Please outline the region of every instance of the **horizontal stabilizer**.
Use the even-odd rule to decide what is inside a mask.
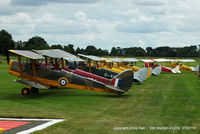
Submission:
[[[36,88],[41,89],[48,89],[49,87],[49,86],[38,83],[33,82],[35,81],[23,80],[13,80],[16,82],[26,85]]]
[[[128,69],[120,73],[111,80],[110,85],[112,85],[112,87],[122,90],[126,92],[127,91],[131,88],[133,80],[133,73],[132,69]]]
[[[113,90],[118,91],[123,93],[127,91],[125,91],[120,89],[112,86],[110,85],[105,85],[106,87]]]
[[[108,85],[102,82],[95,80],[91,78],[86,78],[87,80],[95,82],[101,84],[106,86],[104,87],[106,87],[112,90],[117,91],[124,93],[125,91],[110,85]]]
[[[199,65],[195,66],[197,67],[189,67],[193,69],[191,70],[194,71],[198,72],[199,70]]]

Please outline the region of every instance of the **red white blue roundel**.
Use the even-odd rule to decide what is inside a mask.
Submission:
[[[66,78],[63,78],[59,79],[59,82],[61,86],[63,86],[67,85],[67,79]]]

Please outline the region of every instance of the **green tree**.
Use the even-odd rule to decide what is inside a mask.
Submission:
[[[117,56],[118,52],[116,48],[114,47],[112,47],[110,54],[112,56]]]
[[[83,48],[81,49],[80,50],[80,54],[85,54],[85,50]]]
[[[51,48],[54,49],[61,49],[62,50],[63,49],[62,45],[58,44],[59,45],[52,45]]]
[[[48,49],[49,47],[49,46],[45,40],[44,39],[44,38],[38,36],[34,36],[36,37],[33,37],[30,39],[28,41],[25,45],[25,49],[29,50],[30,49]]]
[[[135,52],[135,56],[145,56],[146,54],[145,50],[143,48],[139,47],[138,47]]]
[[[122,50],[121,47],[117,47],[117,56],[123,56]]]
[[[1,30],[0,33],[0,53],[4,55],[7,55],[8,54],[8,50],[10,49],[14,49],[15,48],[15,44],[12,38],[12,35],[10,34],[5,30]]]
[[[152,47],[148,47],[147,46],[146,51],[147,56],[151,56],[152,50],[153,50]]]
[[[72,54],[75,54],[74,45],[72,44],[68,44],[68,46],[64,46],[64,50]]]
[[[194,46],[191,46],[187,49],[189,49],[189,57],[198,57],[198,51],[197,46],[193,45]]]
[[[27,42],[22,42],[21,40],[15,43],[15,48],[19,50],[23,50],[25,45]]]
[[[81,51],[79,47],[78,46],[75,52],[76,55],[81,53]]]
[[[145,56],[146,54],[145,50],[143,48],[139,47],[131,47],[129,48],[123,48],[122,51],[122,56]]]
[[[155,57],[173,57],[169,55],[171,55],[170,51],[171,53],[171,48],[167,46],[162,46],[164,47],[158,47],[152,50],[152,51],[151,55]]]
[[[98,55],[98,51],[95,46],[94,46],[91,45],[87,46],[85,50],[85,54],[90,55]]]
[[[98,55],[101,56],[107,56],[109,54],[108,50],[102,50],[100,47],[98,50]]]
[[[9,51],[7,50],[12,49],[16,48],[15,47],[15,44],[12,38],[12,35],[10,34],[5,30],[1,30],[0,33],[0,53],[4,55],[6,55],[8,65],[10,60],[9,55]]]

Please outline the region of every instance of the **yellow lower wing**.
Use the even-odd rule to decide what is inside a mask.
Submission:
[[[104,66],[105,69],[118,73],[121,73],[122,71],[122,70],[112,67]]]

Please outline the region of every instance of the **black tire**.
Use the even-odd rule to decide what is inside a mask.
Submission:
[[[30,95],[30,89],[28,88],[23,88],[21,92],[22,95]]]
[[[31,90],[31,94],[38,94],[39,93],[39,89],[37,88],[32,87]]]

